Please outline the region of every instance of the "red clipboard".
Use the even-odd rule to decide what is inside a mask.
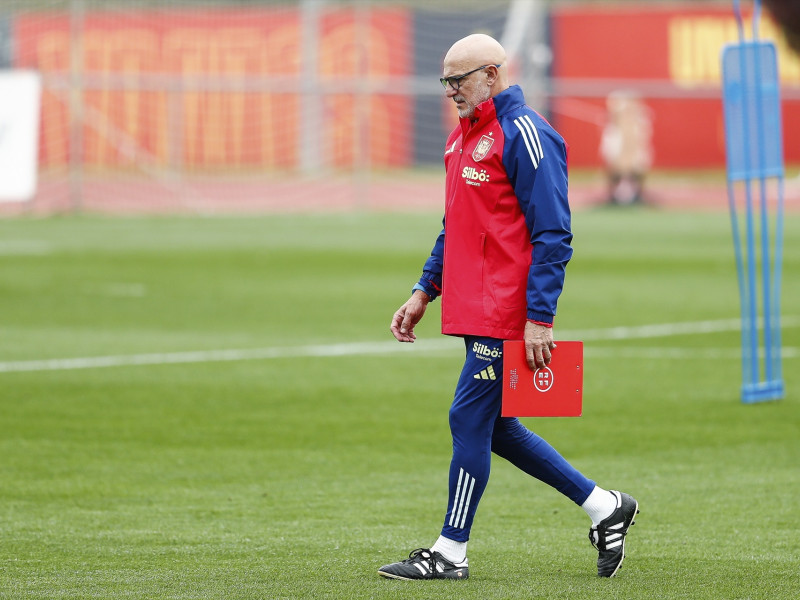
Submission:
[[[557,341],[552,353],[551,364],[547,367],[532,371],[526,362],[524,341],[504,341],[503,368],[502,417],[576,417],[582,415],[583,363],[583,341]]]

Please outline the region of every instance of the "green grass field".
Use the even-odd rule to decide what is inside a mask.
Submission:
[[[617,579],[595,577],[596,554],[586,538],[589,522],[579,507],[497,459],[470,541],[470,579],[466,582],[396,582],[378,578],[375,569],[435,540],[444,514],[450,446],[447,412],[462,357],[459,342],[438,335],[438,303],[432,305],[412,348],[395,343],[387,329],[392,313],[404,301],[439,230],[439,215],[367,214],[225,218],[110,219],[83,217],[0,220],[0,598],[209,598],[242,599],[325,598],[792,599],[800,597],[800,406],[800,214],[787,216],[783,292],[786,400],[749,406],[741,404],[737,290],[728,215],[601,208],[574,214],[575,253],[559,308],[555,336],[586,341],[584,416],[526,421],[603,487],[624,489],[637,496],[642,510],[628,540],[628,557]]]

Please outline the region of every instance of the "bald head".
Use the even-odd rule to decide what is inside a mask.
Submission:
[[[507,71],[505,50],[497,40],[485,34],[472,34],[455,42],[445,56],[443,63],[443,78],[457,78],[458,82],[446,88],[446,95],[455,101],[461,118],[470,117],[474,114],[474,108],[480,103],[500,93],[509,87]],[[467,73],[465,78],[459,78]]]
[[[506,60],[506,56],[505,51],[499,42],[490,36],[483,34],[472,34],[457,41],[453,44],[444,59],[444,63],[453,62],[471,62],[477,65],[484,64],[504,64]]]

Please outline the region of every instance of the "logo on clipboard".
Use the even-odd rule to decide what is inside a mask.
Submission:
[[[552,387],[555,379],[552,371],[549,367],[545,367],[536,370],[533,375],[534,388],[538,391],[544,393],[549,391]]]

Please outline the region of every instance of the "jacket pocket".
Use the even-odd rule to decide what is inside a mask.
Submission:
[[[493,275],[487,256],[487,233],[480,233],[481,282],[481,290],[484,318],[489,322],[493,322],[497,315],[497,304],[494,287],[492,283]]]

